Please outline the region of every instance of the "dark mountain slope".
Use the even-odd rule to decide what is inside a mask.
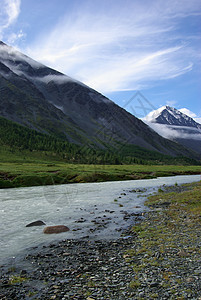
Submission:
[[[53,133],[70,141],[83,145],[93,145],[100,148],[112,148],[119,149],[119,145],[123,146],[128,144],[140,146],[150,150],[158,151],[165,154],[174,155],[183,155],[190,156],[194,155],[180,145],[162,138],[141,121],[99,93],[83,84],[63,74],[45,66],[35,61],[1,42],[0,47],[0,115],[6,118],[42,132]]]
[[[64,138],[71,140],[75,138],[82,140],[78,133],[83,131],[75,126],[76,125],[71,118],[65,115],[61,110],[57,108],[47,101],[43,95],[35,86],[35,85],[25,78],[22,78],[14,73],[7,67],[0,63],[0,68],[1,72],[0,77],[0,115],[8,119],[37,130],[48,133],[53,133]],[[7,76],[4,75],[6,71]]]

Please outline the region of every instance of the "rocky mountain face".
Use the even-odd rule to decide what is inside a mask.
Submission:
[[[83,145],[98,147],[103,149],[109,146],[118,149],[119,145],[129,144],[143,147],[149,150],[158,151],[165,154],[190,156],[193,154],[178,144],[163,138],[138,119],[101,94],[87,86],[59,72],[47,67],[10,47],[2,42],[0,42],[0,115],[10,120],[44,133],[50,133],[66,139],[71,142]]]
[[[152,128],[157,132],[164,137],[178,142],[186,147],[195,151],[201,155],[201,124],[198,123],[190,117],[176,109],[168,106],[163,106],[157,110],[150,112],[143,120]]]

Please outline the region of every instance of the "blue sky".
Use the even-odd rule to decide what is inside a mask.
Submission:
[[[66,74],[83,82],[107,96],[121,106],[141,117],[144,113],[140,107],[144,100],[136,97],[129,101],[139,90],[149,102],[145,102],[147,109],[157,108],[164,105],[169,105],[179,109],[184,108],[190,110],[189,114],[194,117],[201,117],[201,4],[201,0],[106,0],[0,0],[1,4],[0,17],[0,39],[6,43],[15,47],[19,50],[37,60]]]

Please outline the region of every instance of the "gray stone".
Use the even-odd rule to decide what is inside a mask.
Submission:
[[[67,226],[63,225],[58,225],[54,226],[48,226],[44,228],[43,232],[46,234],[54,234],[54,233],[56,234],[69,231],[70,230]]]
[[[46,225],[43,221],[39,220],[32,222],[26,225],[26,227],[39,226]]]

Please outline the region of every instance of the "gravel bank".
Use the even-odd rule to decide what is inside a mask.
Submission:
[[[201,299],[201,248],[200,233],[201,225],[198,218],[195,223],[192,217],[189,213],[179,209],[175,213],[167,202],[155,206],[152,211],[146,213],[144,220],[126,232],[124,237],[114,241],[102,240],[96,241],[87,239],[77,240],[67,240],[32,250],[24,259],[24,268],[20,269],[14,266],[8,270],[2,266],[0,281],[0,299],[78,299],[82,300],[101,299],[190,299]]]

